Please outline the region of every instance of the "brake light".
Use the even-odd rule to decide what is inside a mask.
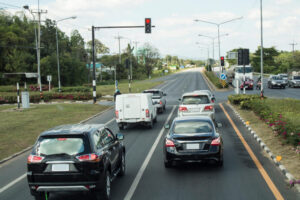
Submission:
[[[175,145],[173,141],[168,139],[166,139],[165,146],[166,147],[175,147]]]
[[[212,111],[213,110],[213,106],[211,105],[207,106],[205,106],[204,111]]]
[[[58,141],[63,141],[67,140],[67,138],[57,138]]]
[[[158,102],[161,104],[159,105],[162,105],[162,101]]]
[[[93,153],[94,154],[87,154],[79,156],[76,156],[77,159],[82,162],[83,161],[87,161],[96,162],[100,161],[100,160],[99,156]]]
[[[182,112],[183,112],[187,111],[187,107],[179,107],[179,111]]]
[[[149,109],[146,109],[145,113],[146,111],[146,117],[149,118],[150,116]]]
[[[116,119],[120,118],[119,117],[119,111],[117,109],[115,112]]]
[[[219,146],[221,143],[220,137],[217,138],[213,140],[212,139],[211,145],[214,146]]]
[[[27,159],[27,163],[30,163],[28,164],[33,163],[41,163],[44,158],[45,157],[33,155],[29,155]]]

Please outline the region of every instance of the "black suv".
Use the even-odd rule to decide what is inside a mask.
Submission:
[[[110,186],[111,182],[117,175],[122,176],[125,172],[125,148],[122,143],[124,136],[119,133],[115,136],[112,131],[102,124],[90,124],[88,125],[76,124],[74,125],[62,125],[49,130],[42,133],[35,144],[32,151],[27,160],[27,169],[28,167],[27,178],[31,193],[36,199],[48,199],[50,192],[71,191],[75,191],[90,192],[94,199],[110,199]]]

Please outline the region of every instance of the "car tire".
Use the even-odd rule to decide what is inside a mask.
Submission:
[[[173,166],[172,161],[164,161],[164,164],[165,168],[171,168]]]
[[[164,104],[163,109],[164,112],[166,110],[166,106]]]
[[[124,130],[124,124],[122,123],[118,123],[118,126],[120,130]]]
[[[222,155],[219,160],[219,162],[218,160],[216,164],[218,167],[222,167],[224,162],[223,157]]]
[[[45,193],[47,192],[38,192],[38,193],[34,195],[34,199],[37,200],[44,200],[49,199],[49,192]],[[46,197],[47,194],[47,199]]]
[[[124,176],[125,175],[126,167],[125,154],[123,151],[122,154],[120,162],[120,170],[118,174],[118,176]]]
[[[109,170],[106,170],[104,178],[102,187],[98,193],[97,191],[94,195],[94,196],[96,200],[108,200],[110,199],[111,191],[110,192],[111,188],[111,183],[110,174]]]

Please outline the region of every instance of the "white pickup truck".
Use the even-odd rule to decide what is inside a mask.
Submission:
[[[116,98],[115,110],[116,120],[120,129],[124,129],[124,127],[128,124],[137,124],[137,123],[148,126],[149,128],[153,128],[154,122],[156,122],[157,116],[157,110],[155,106],[152,101],[152,94],[150,93],[137,93],[135,94],[126,94],[118,95]]]

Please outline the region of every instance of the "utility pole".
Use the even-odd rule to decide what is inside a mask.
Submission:
[[[290,44],[292,47],[293,56],[294,56],[295,48],[296,45],[299,45],[293,41],[294,42]]]
[[[136,51],[135,49],[136,59],[139,59],[136,57],[138,57],[137,53],[138,54],[137,44],[140,42],[137,41],[132,42],[136,45],[135,46]]]
[[[37,48],[38,70],[38,83],[40,88],[40,92],[42,92],[41,76],[40,67],[40,42],[41,38],[40,33],[41,15],[42,14],[48,13],[47,12],[47,10],[40,10],[39,4],[39,0],[38,1],[38,8],[37,12],[31,12],[33,13],[37,13],[38,15],[38,43]]]
[[[261,98],[263,98],[263,15],[262,0],[260,0],[260,13],[261,29]]]
[[[123,37],[118,35],[119,36],[114,38],[117,39],[118,39],[119,51],[119,64],[121,64],[121,50],[120,43],[120,39],[123,39]]]

